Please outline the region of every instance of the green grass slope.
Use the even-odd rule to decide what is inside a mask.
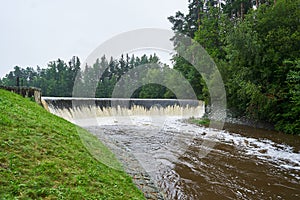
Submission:
[[[131,179],[126,173],[112,169],[102,164],[98,161],[87,151],[78,134],[78,127],[64,120],[49,113],[37,104],[10,92],[0,90],[0,199],[144,199],[143,194],[136,188]],[[99,146],[98,152],[104,154],[110,153],[96,138],[86,131],[79,129],[81,133]]]

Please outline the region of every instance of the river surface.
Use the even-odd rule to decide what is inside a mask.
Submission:
[[[261,129],[257,129],[239,125],[227,125],[225,130],[216,130],[186,123],[178,118],[174,117],[159,117],[149,119],[145,116],[131,117],[129,124],[127,118],[114,119],[109,117],[98,118],[96,125],[94,120],[85,119],[76,122],[96,135],[113,150],[117,148],[125,154],[132,156],[137,160],[139,164],[149,175],[165,199],[266,199],[300,199],[300,136],[287,135]],[[123,161],[124,166],[127,163]]]

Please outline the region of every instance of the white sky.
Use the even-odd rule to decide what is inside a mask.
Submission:
[[[35,66],[46,67],[47,62],[56,60],[60,58],[67,61],[73,56],[78,56],[82,62],[100,44],[114,36],[123,32],[143,28],[156,28],[171,29],[171,25],[166,17],[174,15],[177,10],[187,13],[188,0],[0,0],[0,69],[0,77],[2,77],[17,65],[21,67],[37,67]]]

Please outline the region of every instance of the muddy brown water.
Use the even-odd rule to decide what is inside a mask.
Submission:
[[[278,166],[277,161],[272,159],[270,154],[270,160],[261,159],[256,155],[244,155],[242,149],[237,146],[220,142],[215,147],[205,158],[197,159],[198,145],[201,145],[201,141],[190,147],[185,156],[180,158],[174,169],[175,173],[179,175],[184,182],[180,184],[183,192],[188,199],[300,199],[300,194],[299,165],[287,162],[293,169],[288,169]],[[251,137],[266,140],[266,138],[271,138],[278,142],[279,140],[283,144],[289,144],[294,146],[294,153],[299,147],[299,137],[293,136],[288,136],[270,131],[243,126],[245,132],[241,133],[246,137]],[[267,154],[268,147],[257,151],[262,154]],[[235,126],[231,124],[231,131],[235,131]],[[173,194],[173,198],[177,198],[178,194]],[[239,133],[241,126],[237,125]]]
[[[176,106],[171,108],[155,109],[146,112],[145,109],[137,107],[130,110],[129,115],[124,114],[126,110],[103,109],[87,106],[70,109],[55,107],[49,102],[49,111],[87,129],[97,136],[116,156],[122,163],[126,172],[133,176],[133,180],[137,177],[142,180],[135,180],[136,185],[145,193],[154,193],[146,196],[153,200],[157,197],[171,200],[176,199],[254,199],[300,199],[300,136],[288,135],[266,130],[233,124],[225,124],[225,130],[219,130],[198,126],[184,122],[183,118],[197,115],[202,116],[204,112],[203,104],[195,109],[183,108]],[[99,159],[102,163],[112,167],[108,159]],[[156,195],[157,190],[160,194]]]
[[[138,118],[136,124],[128,125],[115,123],[110,125],[100,125],[93,128],[94,132],[101,140],[101,135],[107,137],[126,152],[137,158],[140,164],[150,175],[165,199],[300,199],[300,154],[299,150],[300,140],[299,136],[281,134],[276,132],[239,125],[229,124],[225,125],[226,130],[216,130],[185,123],[181,120],[171,118],[158,126]],[[215,145],[205,147],[205,142],[209,141]],[[205,148],[210,150],[208,154],[202,154]]]

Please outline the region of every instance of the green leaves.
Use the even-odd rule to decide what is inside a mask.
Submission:
[[[277,129],[287,133],[300,134],[299,127],[300,121],[299,110],[300,106],[299,91],[299,66],[300,53],[300,0],[287,1],[285,0],[277,0],[275,6],[273,3],[260,2],[258,9],[252,9],[251,1],[240,0],[236,1],[226,1],[226,4],[222,6],[222,9],[213,6],[209,6],[202,10],[198,29],[192,35],[194,40],[201,44],[214,60],[218,64],[219,70],[222,74],[226,87],[228,107],[237,117],[246,116],[255,120],[263,120],[276,124]],[[204,82],[209,83],[209,79],[213,80],[213,75],[206,77],[202,77],[192,69],[192,66],[183,59],[179,57],[174,57],[175,64],[174,68],[180,71],[189,81],[195,90],[198,98],[204,98],[209,104],[209,92]],[[197,21],[193,21],[189,22],[190,18],[189,19],[182,15],[173,17],[173,30],[177,33],[187,34],[182,29],[182,27],[175,23],[174,19],[180,20],[181,24],[191,24]],[[195,6],[195,1],[191,1],[191,5]],[[175,40],[174,45],[178,46]],[[242,16],[244,10],[245,16]],[[178,51],[181,49],[174,48]]]
[[[286,108],[283,112],[282,114],[277,114],[278,121],[277,126],[276,124],[277,129],[284,131],[287,133],[299,134],[300,130],[300,60],[294,62],[294,67],[290,70],[288,74],[287,73],[286,83],[288,87],[288,92],[285,99],[284,103]]]

